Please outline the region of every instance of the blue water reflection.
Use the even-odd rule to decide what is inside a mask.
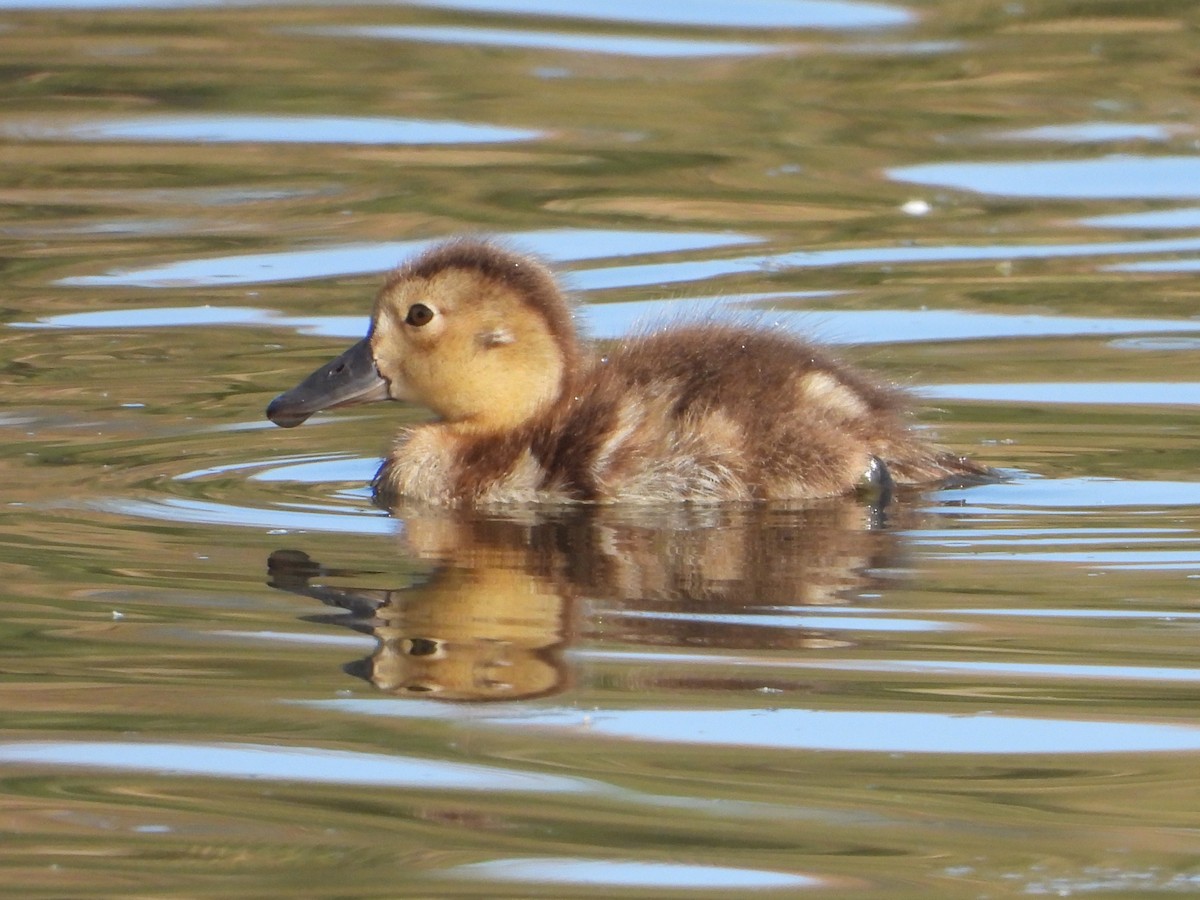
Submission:
[[[499,859],[449,868],[442,873],[445,877],[478,880],[490,883],[528,883],[585,886],[592,889],[600,887],[625,888],[730,890],[769,890],[826,886],[827,882],[814,877],[792,873],[713,866],[641,862],[626,860],[546,857]]]
[[[1017,337],[1125,334],[1164,332],[1200,332],[1200,320],[1135,319],[981,313],[945,310],[844,310],[808,309],[803,311],[775,310],[763,315],[767,320],[812,335],[829,344],[865,344],[956,341]],[[616,338],[627,334],[638,327],[675,320],[688,313],[688,300],[592,305],[585,310],[590,333],[597,338]],[[705,301],[701,306],[704,315],[722,314],[722,308]],[[745,310],[732,310],[735,315],[745,315]],[[361,327],[356,333],[359,337],[366,329]]]
[[[276,780],[343,785],[383,785],[413,789],[491,792],[574,793],[595,791],[596,786],[582,779],[523,772],[498,767],[440,761],[415,757],[271,745],[203,743],[199,744],[114,741],[43,741],[0,744],[0,764],[24,764],[42,766],[69,766],[149,772],[164,775]]]
[[[1118,264],[1106,267],[1105,271],[1140,273],[1181,273],[1200,272],[1200,259],[1191,259],[1146,261]]]
[[[637,610],[611,610],[604,613],[607,617],[616,618],[705,623],[751,627],[798,629],[814,629],[836,631],[869,631],[903,633],[959,630],[962,626],[930,619],[881,617],[861,614],[879,612],[875,610],[847,610],[855,615],[839,615],[830,610],[808,610],[802,612],[797,610],[785,615],[769,615],[758,612],[743,614],[731,614]]]
[[[301,33],[338,38],[358,38],[456,45],[532,49],[670,59],[680,59],[697,57],[757,55],[785,50],[783,46],[739,42],[583,33],[551,32],[490,28],[415,26],[332,26],[306,29]]]
[[[879,266],[1033,260],[1191,252],[1200,251],[1200,238],[1173,238],[1160,240],[1061,244],[892,246],[846,247],[815,251],[802,251],[770,255],[649,264],[599,269],[574,274],[571,281],[580,287],[593,290],[709,280],[732,275],[793,269],[826,268],[849,266]]]
[[[173,497],[161,497],[150,500],[115,498],[94,501],[89,506],[99,511],[137,518],[213,526],[237,526],[263,529],[272,534],[288,534],[318,532],[369,535],[391,535],[397,532],[397,521],[379,510],[366,505],[360,508],[331,509],[327,507],[314,509],[295,504],[290,508],[263,508]]]
[[[1017,198],[1078,199],[1190,199],[1200,197],[1200,156],[1167,156],[1161,157],[1111,156],[1098,159],[1006,162],[959,162],[922,164],[888,169],[886,175],[897,181]]]
[[[411,0],[411,5],[435,8],[496,14],[565,17],[648,24],[708,27],[775,29],[780,28],[850,29],[892,27],[910,23],[915,15],[899,6],[853,0],[740,0],[736,4],[723,0],[665,0],[655,3],[646,3],[641,0],[607,0],[602,5],[590,0]]]
[[[417,0],[409,0],[409,5],[497,14],[534,15],[595,19],[635,23],[707,27],[849,29],[878,28],[907,24],[914,19],[913,14],[899,6],[856,0],[743,0],[735,4],[720,0],[672,0],[651,5],[631,0],[609,0],[602,6],[582,0]],[[0,9],[52,9],[71,10],[137,8],[196,8],[230,6],[267,6],[308,5],[305,0],[0,0]],[[360,0],[360,6],[393,6],[395,0]]]
[[[950,490],[940,495],[938,499],[965,505],[955,508],[956,515],[966,514],[973,508],[995,512],[995,507],[1003,507],[1006,515],[1054,510],[1058,515],[1063,510],[1079,511],[1110,507],[1135,507],[1148,508],[1190,506],[1200,506],[1200,482],[1133,480],[1091,477],[1045,479],[1028,477],[999,484],[978,485],[967,490]]]
[[[0,0],[0,9],[59,9],[63,10],[114,9],[136,7],[148,9],[160,9],[202,7],[225,5],[226,0]]]
[[[43,122],[10,122],[0,127],[9,138],[41,140],[126,141],[224,143],[243,142],[384,145],[466,144],[528,141],[542,136],[542,132],[528,129],[446,121],[360,117],[314,116],[239,115],[228,114],[150,117],[78,122],[71,124]]]
[[[238,472],[246,473],[247,481],[282,481],[312,483],[355,482],[369,482],[379,464],[379,459],[355,457],[349,454],[320,454],[277,458],[266,461],[255,460],[221,465],[194,470],[175,476],[175,481],[190,481]]]
[[[155,267],[60,279],[59,284],[84,287],[123,286],[150,287],[190,287],[208,285],[255,284],[374,273],[389,270],[434,241],[420,240],[345,245],[259,254],[246,254],[180,261]],[[625,256],[699,250],[756,243],[758,238],[736,234],[705,232],[644,232],[609,230],[554,229],[511,233],[507,238],[551,262],[571,262]]]
[[[653,667],[735,665],[742,670],[749,668],[819,670],[880,673],[894,675],[972,677],[988,679],[1005,678],[1026,678],[1056,680],[1155,682],[1190,684],[1200,682],[1200,669],[1141,666],[1035,663],[1011,663],[992,661],[901,659],[882,660],[777,658],[757,659],[706,653],[661,653],[634,651],[610,651],[590,649],[578,654],[589,661],[644,665]],[[1050,610],[1021,608],[1017,609],[944,609],[938,613],[955,616],[1010,616],[1016,618],[1071,618],[1105,620],[1110,618],[1168,622],[1179,617],[1195,620],[1200,614],[1179,614],[1162,611]]]
[[[1002,132],[994,136],[1004,140],[1057,142],[1068,143],[1100,143],[1135,140],[1161,142],[1171,138],[1173,130],[1163,125],[1108,122],[1088,122],[1074,124],[1052,125]]]
[[[871,712],[783,708],[698,710],[678,709],[593,710],[515,708],[509,712],[470,716],[471,725],[527,729],[561,736],[634,740],[644,742],[771,749],[934,754],[1078,754],[1200,751],[1200,725],[1058,719],[978,714],[949,714],[881,711]],[[457,706],[381,699],[312,701],[303,705],[361,714],[397,717],[467,719]]]
[[[1200,382],[1096,382],[1092,383],[1070,382],[1045,382],[1039,383],[964,384],[927,386],[917,389],[921,395],[930,399],[1045,403],[1143,405],[1200,405]]]
[[[1172,209],[1108,215],[1085,218],[1080,220],[1080,224],[1096,227],[1120,229],[1130,228],[1143,229],[1200,229],[1200,207],[1189,207]]]

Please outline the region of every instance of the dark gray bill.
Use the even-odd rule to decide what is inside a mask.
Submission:
[[[315,371],[297,386],[275,398],[267,407],[266,416],[276,425],[288,428],[298,426],[315,413],[330,408],[380,400],[390,399],[387,382],[378,373],[368,339],[363,339],[335,359]]]

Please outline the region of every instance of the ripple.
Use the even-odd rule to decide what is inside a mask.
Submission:
[[[828,344],[885,344],[1014,338],[1101,335],[1122,335],[1162,332],[1200,332],[1200,320],[1135,319],[978,313],[949,310],[840,310],[813,309],[798,311],[771,311],[766,320],[798,332],[813,335]],[[678,313],[690,304],[701,304],[708,318],[731,314],[708,301],[674,300],[589,305],[580,311],[585,315],[589,334],[597,338],[616,338],[651,325],[689,320]],[[365,334],[365,319],[361,325],[347,337]],[[745,310],[733,310],[735,315],[745,316]]]
[[[1003,529],[915,532],[912,539],[923,547],[929,559],[1065,564],[1100,570],[1200,572],[1200,537],[1190,528],[1163,529],[1149,523],[1162,522],[1161,511],[1200,505],[1200,483],[1137,481],[1098,478],[1042,479],[1026,476],[1003,484],[982,485],[967,491],[951,490],[938,493],[937,500],[957,521],[980,515],[990,520],[1023,516],[1088,516],[1095,510],[1122,508],[1151,511],[1152,517],[1142,529],[1077,528],[1069,529],[1010,527]],[[1171,618],[1172,613],[1138,612],[1149,618]]]
[[[803,614],[769,615],[760,613],[740,614],[710,614],[639,610],[608,610],[603,613],[606,618],[657,620],[773,628],[854,631],[901,632],[958,631],[962,626],[942,621],[906,618],[881,618],[863,615],[864,610],[855,610],[857,614],[852,616],[831,614],[824,611],[814,612],[810,609]]]
[[[776,29],[781,28],[845,29],[879,28],[903,25],[913,21],[914,15],[902,7],[870,2],[842,2],[838,0],[740,0],[736,4],[723,0],[668,0],[651,4],[638,0],[608,0],[600,5],[591,0],[412,0],[411,5],[434,8],[511,15],[564,17],[648,24],[711,27]]]
[[[1200,272],[1200,259],[1185,259],[1181,260],[1148,261],[1119,264],[1106,267],[1106,271],[1117,272],[1166,273],[1183,273]]]
[[[157,307],[62,314],[45,317],[35,322],[8,322],[8,327],[87,330],[94,329],[145,329],[224,326],[235,327],[248,326],[294,329],[297,333],[336,337],[363,336],[370,320],[365,316],[334,316],[294,317],[284,316],[272,310],[247,307],[215,307],[206,305],[194,307]]]
[[[0,132],[11,138],[33,140],[129,141],[223,143],[247,142],[264,143],[306,143],[374,145],[465,144],[527,141],[542,137],[542,132],[526,129],[445,121],[361,117],[242,115],[192,115],[181,116],[143,117],[67,124],[42,122],[8,122],[0,126]]]
[[[1099,550],[1091,548],[1071,551],[1051,551],[1021,550],[994,552],[973,551],[969,558],[974,562],[1006,562],[1010,561],[1067,564],[1085,566],[1095,569],[1122,570],[1173,570],[1200,571],[1200,546],[1193,549],[1176,551],[1155,549],[1145,551],[1129,550]],[[962,559],[961,555],[934,555],[944,559]]]
[[[256,284],[383,272],[392,269],[404,259],[432,245],[434,240],[407,241],[344,245],[303,250],[194,259],[144,269],[118,270],[99,275],[64,278],[55,283],[72,286],[196,287],[200,286]],[[758,242],[757,238],[741,235],[704,232],[644,232],[605,230],[556,229],[540,231],[511,233],[505,238],[552,262],[571,262],[637,255],[702,250]]]
[[[1153,352],[1167,352],[1200,350],[1200,338],[1182,337],[1138,337],[1110,341],[1110,346],[1120,349]]]
[[[445,877],[478,880],[489,883],[528,883],[617,888],[682,889],[725,890],[730,891],[816,887],[827,886],[828,882],[811,876],[775,871],[674,863],[653,863],[625,860],[543,857],[499,859],[449,868],[441,874]]]
[[[81,236],[160,236],[186,234],[195,230],[198,226],[196,221],[179,219],[117,219],[109,221],[93,223],[38,225],[7,226],[0,229],[0,234],[25,240],[52,237]]]
[[[819,49],[823,52],[867,56],[901,56],[936,55],[965,52],[970,46],[967,42],[946,40],[938,41],[888,42],[876,41],[838,45],[826,44]]]
[[[342,453],[285,457],[264,461],[258,460],[220,465],[193,470],[175,476],[175,481],[190,481],[237,472],[242,473],[248,472],[247,481],[279,482],[283,481],[314,484],[341,482],[370,482],[381,461],[377,458],[364,458]]]
[[[576,652],[576,656],[592,661],[656,666],[729,665],[742,669],[808,669],[930,676],[963,675],[993,678],[997,676],[1027,678],[1109,681],[1159,682],[1188,684],[1200,681],[1200,669],[1184,668],[1071,664],[1018,663],[929,660],[780,659],[775,657],[759,658],[702,653],[589,650]],[[1056,610],[1055,609],[942,609],[940,613],[957,616],[993,616],[1065,618],[1130,619],[1163,622],[1182,617],[1193,620],[1200,618],[1200,614],[1131,610]]]
[[[224,5],[225,0],[3,0],[0,8],[7,9],[114,9],[134,7],[150,9],[164,9],[218,6]]]
[[[66,741],[60,742],[20,742],[0,744],[0,763],[142,771],[161,775],[273,780],[342,785],[373,785],[428,790],[449,790],[487,792],[574,793],[593,792],[597,787],[581,779],[526,773],[496,767],[357,752],[247,744]]]
[[[1087,383],[1043,382],[1033,383],[965,384],[925,386],[918,389],[918,394],[929,399],[968,401],[1083,404],[1090,405],[1158,405],[1189,406],[1200,405],[1200,382],[1091,382]]]
[[[1200,728],[1188,725],[1166,725],[1132,722],[1077,721],[1008,716],[777,709],[773,710],[632,710],[593,713],[587,731],[596,736],[697,745],[751,746],[768,748],[897,753],[997,754],[1159,752],[1200,750]]]
[[[205,305],[189,307],[165,307],[73,313],[45,317],[33,323],[10,323],[11,327],[24,328],[36,327],[70,329],[145,328],[164,328],[210,326],[259,326],[271,324],[279,317],[271,311],[247,307],[216,307]]]
[[[1200,229],[1200,207],[1191,207],[1092,217],[1080,220],[1081,224],[1094,227],[1121,229],[1127,228],[1146,229]]]
[[[305,34],[343,38],[358,38],[443,44],[550,50],[568,52],[679,59],[697,57],[757,55],[781,51],[784,47],[743,42],[689,40],[669,38],[597,34],[579,34],[502,29],[455,27],[395,26],[346,26],[294,29]]]
[[[893,180],[1009,197],[1073,199],[1167,199],[1200,197],[1200,156],[1141,157],[1137,156],[1112,156],[1098,159],[1073,161],[969,162],[924,164],[890,169],[886,173]]]
[[[1048,877],[1040,865],[1026,872],[1006,874],[1005,878],[1018,879],[1024,884],[1022,893],[1028,896],[1068,897],[1073,896],[1144,896],[1171,894],[1177,896],[1196,893],[1200,888],[1200,874],[1192,872],[1171,872],[1153,868],[1146,870],[1132,867],[1123,861],[1119,866],[1090,865],[1079,875]]]
[[[257,631],[220,630],[210,633],[224,637],[264,643],[297,644],[316,646],[343,647],[368,651],[377,645],[376,639],[363,634],[347,635],[343,634],[284,632],[262,630]]]
[[[471,725],[531,729],[567,737],[604,738],[700,746],[880,753],[957,754],[1093,754],[1200,751],[1200,727],[1189,724],[1056,719],[1030,717],[900,712],[862,712],[781,708],[709,710],[653,709],[617,710],[523,709],[471,717]],[[461,718],[459,710],[448,704],[382,699],[306,701],[302,705],[361,714],[410,718]]]
[[[1123,666],[1098,666],[1054,664],[908,660],[877,660],[873,661],[827,661],[811,667],[845,671],[944,676],[1009,677],[1078,680],[1086,680],[1188,683],[1200,682],[1200,670],[1176,668]]]
[[[966,504],[953,507],[956,515],[965,514],[969,508],[986,509],[992,515],[998,506],[1010,513],[1066,510],[1083,511],[1091,509],[1115,507],[1139,507],[1144,508],[1190,506],[1200,506],[1200,482],[1162,481],[1141,481],[1093,477],[1045,479],[1032,477],[1003,483],[979,485],[966,490],[948,490],[938,494],[938,500]]]
[[[102,512],[153,520],[208,525],[226,525],[264,529],[274,533],[332,532],[369,535],[396,534],[398,523],[380,510],[365,508],[341,512],[326,507],[304,508],[297,504],[292,508],[256,508],[218,502],[169,497],[146,500],[123,498],[100,499],[87,505]]]
[[[996,616],[1026,618],[1126,620],[1165,622],[1176,620],[1195,620],[1200,618],[1200,613],[1187,611],[1140,609],[1090,609],[1016,608],[1001,608],[947,609],[941,611],[947,614],[970,616]],[[1195,670],[1147,669],[1136,668],[1132,670],[1153,673],[1146,677],[1155,678],[1154,672],[1182,672]]]
[[[339,456],[327,459],[314,461],[295,461],[263,468],[247,477],[251,481],[320,484],[340,482],[370,483],[382,461],[376,457]]]
[[[847,266],[866,266],[877,267],[914,264],[937,265],[949,263],[1010,262],[1027,259],[1041,260],[1195,252],[1200,250],[1200,238],[1175,238],[1163,240],[1065,244],[893,246],[850,247],[769,255],[611,267],[572,274],[572,283],[580,288],[593,290],[699,281],[750,273],[769,273],[790,269],[831,268]]]
[[[994,136],[1000,140],[1057,142],[1068,143],[1099,143],[1136,140],[1160,142],[1169,140],[1173,135],[1173,130],[1163,125],[1107,122],[1087,122],[1064,125],[1053,125],[1001,132]]]
[[[994,528],[980,527],[969,530],[924,528],[909,535],[915,542],[939,547],[975,547],[1007,544],[1012,542],[1035,541],[1040,545],[1047,546],[1088,542],[1126,545],[1155,540],[1177,541],[1191,538],[1180,537],[1192,533],[1188,528],[1154,527],[1130,528],[1074,527],[1016,527]]]

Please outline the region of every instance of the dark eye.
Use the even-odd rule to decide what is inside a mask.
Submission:
[[[434,311],[427,306],[423,304],[418,303],[411,306],[405,319],[405,323],[411,326],[420,327],[429,323],[434,317]]]

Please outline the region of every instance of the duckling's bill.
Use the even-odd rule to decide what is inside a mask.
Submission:
[[[287,428],[298,426],[314,414],[325,409],[390,399],[388,382],[378,373],[369,338],[364,338],[339,356],[315,371],[295,387],[273,399],[267,408],[267,417],[276,425]]]

